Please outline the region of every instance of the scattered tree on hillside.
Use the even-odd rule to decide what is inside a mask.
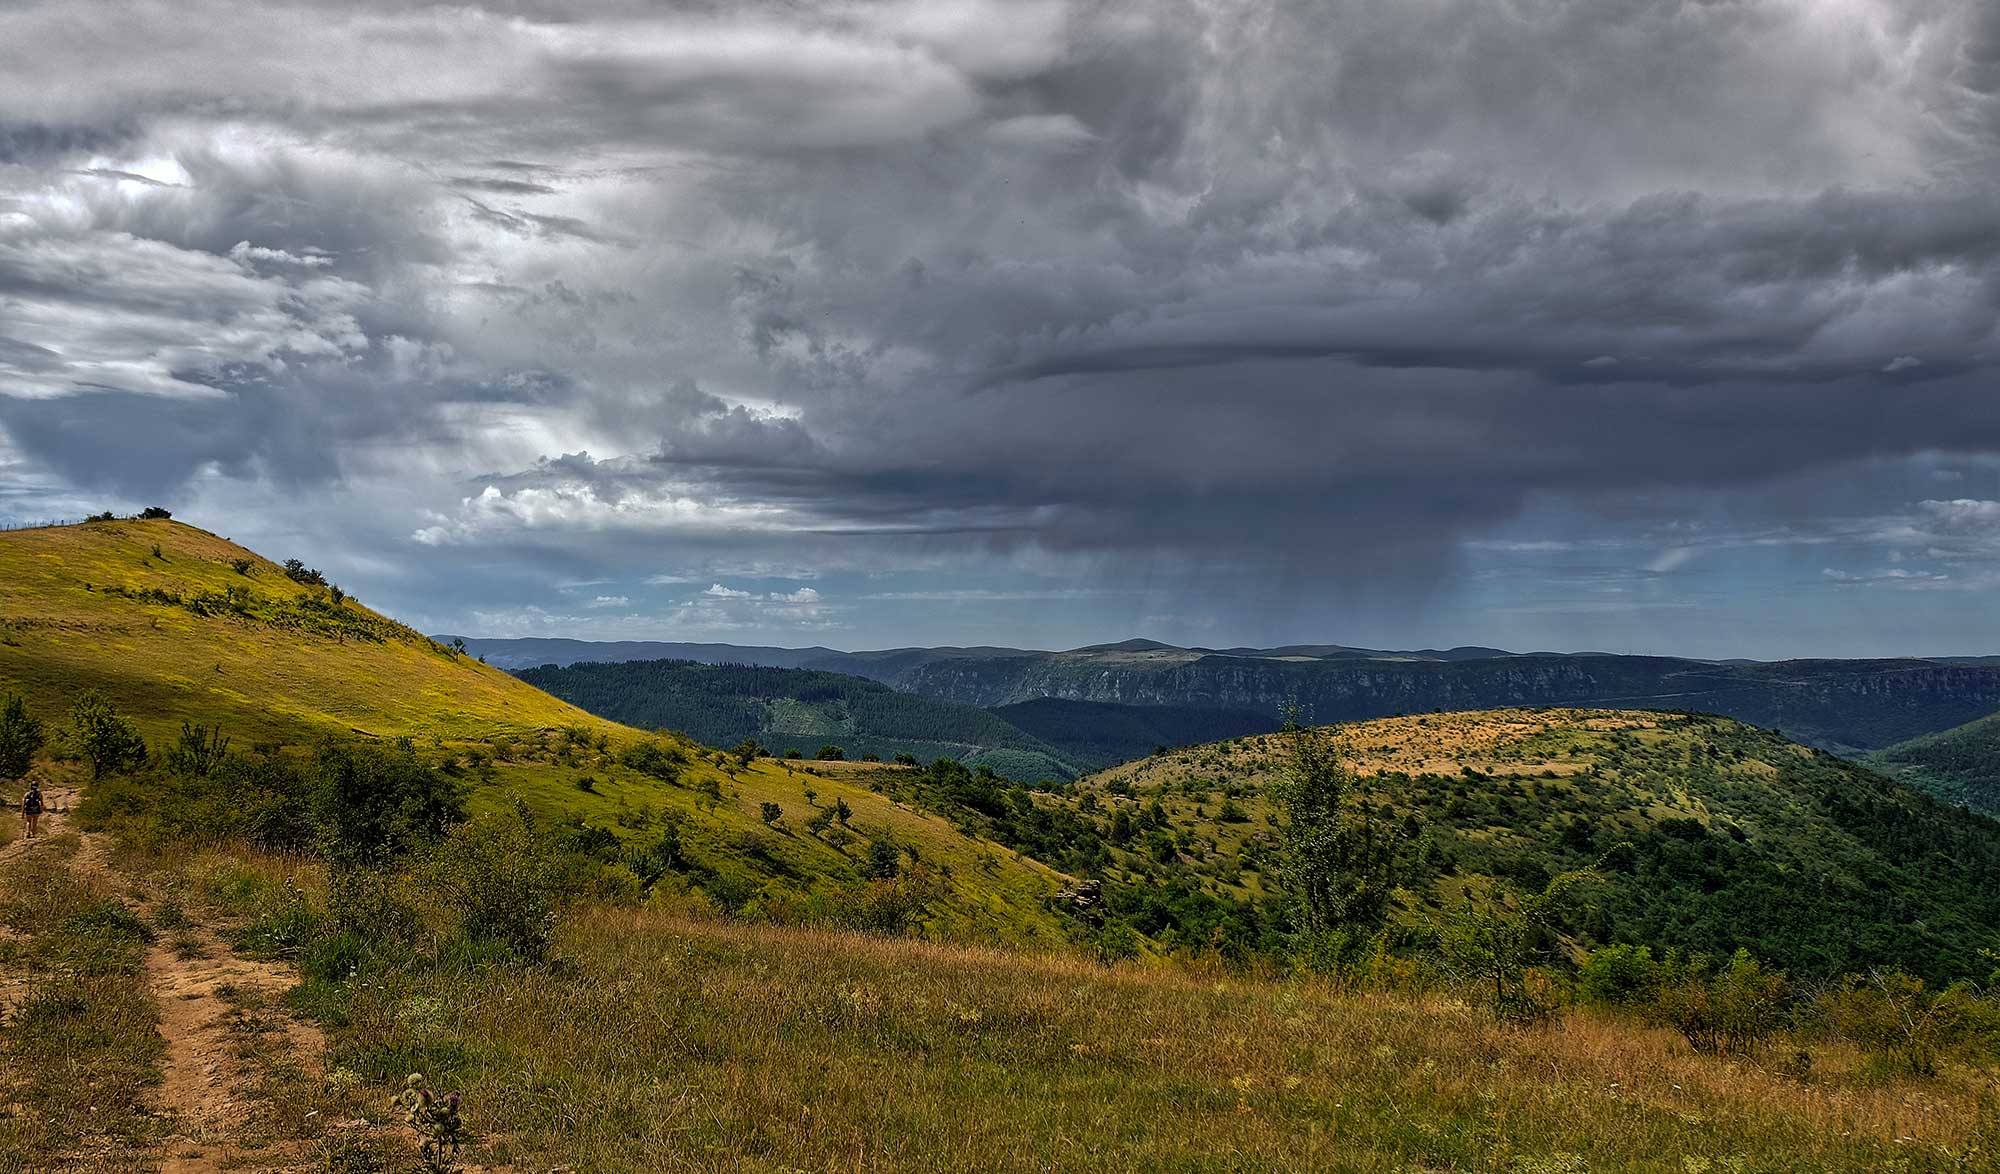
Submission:
[[[109,701],[101,693],[92,690],[79,697],[71,711],[67,733],[71,748],[90,765],[94,782],[108,774],[135,768],[143,764],[146,757],[145,743],[133,725],[113,709]]]
[[[220,724],[212,728],[194,725],[183,721],[177,742],[165,752],[165,761],[168,768],[179,774],[205,778],[211,774],[227,756],[229,739],[222,735]]]
[[[27,711],[24,700],[18,694],[9,694],[4,706],[0,706],[0,779],[18,779],[27,773],[34,755],[45,744],[45,735],[41,722]]]
[[[668,783],[678,782],[686,755],[677,747],[666,747],[655,741],[649,740],[633,744],[618,757],[621,764],[638,772]]]
[[[893,879],[900,872],[900,851],[895,839],[884,829],[876,833],[870,844],[864,874],[873,879]]]
[[[293,558],[286,561],[284,571],[287,577],[298,583],[311,586],[325,586],[327,582],[321,572],[315,568],[309,568],[300,560]]]
[[[783,815],[781,806],[774,802],[765,801],[760,804],[760,817],[765,824],[774,824]]]
[[[172,517],[171,512],[164,508],[156,506],[149,506],[144,509],[139,516],[145,520],[166,520]]]
[[[820,749],[817,758],[823,761],[844,761],[844,749],[838,745],[832,744],[825,744]]]
[[[1370,933],[1383,922],[1394,887],[1394,860],[1397,831],[1393,824],[1375,821],[1364,806],[1352,802],[1361,786],[1344,761],[1343,749],[1327,731],[1302,725],[1296,708],[1289,710],[1283,732],[1291,757],[1279,788],[1286,814],[1285,880],[1296,905],[1297,929],[1315,944],[1340,933],[1353,937]]]
[[[379,863],[435,841],[466,816],[462,790],[457,783],[418,760],[411,752],[329,742],[320,752],[313,801],[315,819],[323,839],[321,848],[337,867]]]
[[[1555,1003],[1530,985],[1531,968],[1544,957],[1548,944],[1555,938],[1555,918],[1577,888],[1597,876],[1593,870],[1583,869],[1559,874],[1539,892],[1513,894],[1500,884],[1486,900],[1467,899],[1439,929],[1439,949],[1446,964],[1486,995],[1491,1010],[1501,1018],[1521,1022],[1543,1019],[1554,1009]]]

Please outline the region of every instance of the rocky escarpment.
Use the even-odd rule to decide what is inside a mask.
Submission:
[[[988,707],[1044,697],[1138,705],[1205,706],[1275,713],[1294,700],[1319,721],[1342,721],[1411,712],[1547,705],[1690,710],[1717,713],[1782,731],[1795,738],[1840,751],[1869,749],[1951,727],[2000,710],[2000,669],[1919,661],[1800,661],[1750,665],[1724,665],[1667,658],[1596,655],[1497,657],[1459,662],[1288,660],[1220,655],[1136,657],[1053,654],[1039,657],[965,658],[914,664],[892,683],[903,689]]]

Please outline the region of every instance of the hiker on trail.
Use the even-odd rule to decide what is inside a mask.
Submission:
[[[26,837],[31,838],[37,834],[37,826],[44,807],[43,800],[38,784],[31,781],[21,801],[21,810],[26,830]]]

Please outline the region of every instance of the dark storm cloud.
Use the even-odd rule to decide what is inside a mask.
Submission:
[[[1458,545],[1551,493],[1584,499],[1826,476],[1923,453],[2000,453],[1995,320],[2000,304],[2000,17],[1974,0],[1575,4],[842,2],[690,6],[228,6],[21,4],[1,16],[0,212],[0,425],[16,450],[78,486],[164,493],[181,481],[323,486],[358,495],[375,543],[566,551],[599,567],[647,561],[668,542],[882,565],[1049,557],[1271,584],[1445,575]]]
[[[501,195],[523,196],[528,195],[556,195],[557,189],[548,185],[529,181],[499,178],[455,177],[450,182],[455,187]]]

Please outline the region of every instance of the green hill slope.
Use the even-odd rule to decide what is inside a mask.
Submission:
[[[1984,976],[2000,915],[2000,823],[1949,806],[1849,762],[1725,718],[1570,710],[1516,710],[1383,719],[1338,727],[1378,815],[1404,831],[1396,920],[1413,931],[1469,895],[1479,900],[1497,885],[1538,889],[1556,872],[1597,864],[1603,876],[1562,925],[1576,946],[1626,942],[1727,954],[1742,946],[1799,974],[1830,975],[1888,962],[1934,977]],[[1089,776],[1062,792],[1025,798],[989,781],[925,776],[908,781],[912,797],[948,811],[981,833],[1024,848],[1069,871],[1103,877],[1113,911],[1142,932],[1182,945],[1255,951],[1282,929],[1277,873],[1281,847],[1280,815],[1269,790],[1287,762],[1278,736],[1257,736],[1153,756]]]
[[[825,744],[839,744],[848,757],[911,755],[926,761],[945,756],[1021,779],[1070,778],[1078,770],[1055,748],[989,712],[974,707],[894,691],[880,683],[844,674],[787,668],[704,664],[682,659],[540,666],[518,672],[522,680],[597,714],[637,727],[678,729],[709,745],[728,746],[753,738],[777,754],[794,747],[810,757]]]
[[[610,864],[637,860],[672,829],[682,846],[677,882],[728,908],[801,909],[867,883],[871,845],[888,842],[937,873],[940,897],[921,927],[940,936],[1009,943],[1058,941],[1065,931],[1047,905],[1068,878],[996,845],[966,838],[942,818],[899,804],[831,767],[801,768],[764,759],[746,765],[705,747],[643,734],[575,707],[334,593],[330,585],[297,582],[279,565],[205,531],[170,520],[122,520],[0,533],[0,696],[18,692],[55,733],[76,696],[99,690],[158,748],[186,722],[219,727],[240,753],[259,745],[294,754],[329,737],[378,741],[407,737],[420,761],[464,779],[473,811],[525,805],[543,819],[571,826]],[[815,817],[840,802],[853,813],[846,824],[813,826]],[[630,753],[643,742],[656,745],[665,761],[645,764]],[[57,775],[77,779],[75,765],[52,764]]]
[[[152,735],[166,735],[183,720],[225,724],[241,739],[286,741],[349,730],[373,736],[483,736],[567,725],[609,727],[601,721],[372,611],[350,597],[335,601],[332,587],[294,581],[279,565],[203,530],[170,520],[123,520],[0,533],[0,690],[18,690],[46,709],[59,712],[82,689],[102,689]]]
[[[1871,754],[1864,759],[1869,765],[1947,802],[1955,803],[2000,818],[2000,714],[1995,714],[1950,730],[1910,740]]]

